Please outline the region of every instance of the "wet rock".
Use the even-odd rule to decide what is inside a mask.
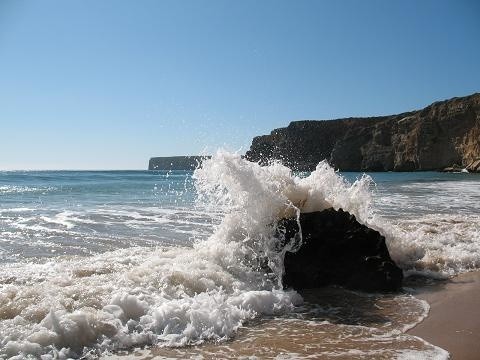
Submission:
[[[353,289],[368,291],[395,291],[401,287],[403,276],[402,270],[394,263],[390,256],[385,243],[385,238],[378,232],[359,223],[354,216],[341,210],[328,209],[320,212],[304,213],[299,217],[302,230],[303,242],[299,250],[295,253],[287,252],[284,261],[285,270],[283,281],[284,287],[291,287],[297,290],[320,287],[328,285],[338,285]],[[294,218],[280,222],[280,228],[284,230],[285,241],[291,239],[298,231],[298,223]]]

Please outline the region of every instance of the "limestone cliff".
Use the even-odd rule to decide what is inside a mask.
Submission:
[[[246,154],[247,159],[264,164],[273,159],[278,160],[296,170],[306,171],[313,170],[319,161],[326,159],[330,164],[343,171],[395,171],[438,170],[454,164],[466,167],[480,158],[480,92],[466,97],[460,97],[434,103],[421,110],[388,116],[364,118],[350,118],[325,121],[308,120],[291,122],[287,127],[273,130],[270,135],[255,137],[249,150]]]

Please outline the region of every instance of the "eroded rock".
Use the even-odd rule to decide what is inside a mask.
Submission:
[[[341,171],[395,171],[440,170],[455,164],[465,167],[480,157],[480,93],[436,102],[421,110],[408,112],[396,115],[362,118],[350,118],[331,120],[307,120],[291,122],[287,127],[273,130],[270,135],[259,136],[253,139],[250,149],[245,155],[248,160],[266,164],[272,160],[278,160],[294,170],[305,171],[312,171],[320,161],[325,160]]]
[[[470,172],[475,173],[480,173],[480,159],[476,159],[478,160],[473,161],[468,165],[466,169]]]

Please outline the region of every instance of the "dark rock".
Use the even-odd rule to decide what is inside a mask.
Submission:
[[[284,262],[285,270],[283,281],[284,287],[291,287],[297,290],[320,287],[328,285],[338,285],[353,289],[368,291],[395,291],[401,287],[403,276],[402,270],[394,263],[390,256],[385,243],[385,238],[378,232],[359,223],[354,216],[342,210],[328,209],[320,212],[304,213],[300,214],[300,222],[302,230],[303,244],[296,253],[286,252]],[[279,228],[284,230],[285,242],[295,236],[298,232],[298,222],[294,219],[280,221]]]
[[[320,161],[325,160],[338,169],[345,171],[396,171],[441,170],[454,164],[460,164],[464,167],[480,157],[480,93],[457,98],[434,103],[421,110],[408,112],[396,115],[362,118],[349,118],[333,120],[307,120],[291,122],[287,127],[273,130],[270,135],[265,135],[254,138],[250,150],[245,154],[248,160],[266,164],[272,160],[278,160],[294,170],[312,171]]]

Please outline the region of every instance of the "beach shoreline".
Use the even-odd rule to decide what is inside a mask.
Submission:
[[[477,306],[480,302],[480,269],[443,280],[434,280],[430,278],[408,278],[405,287],[415,298],[426,301],[430,306],[430,311],[424,319],[413,327],[404,334],[420,338],[421,342],[425,342],[448,351],[452,360],[478,360],[480,352],[480,310]],[[302,356],[291,349],[292,344],[288,345],[284,335],[285,328],[280,327],[269,336],[257,331],[269,328],[273,329],[275,325],[270,318],[256,321],[251,329],[243,327],[233,340],[218,344],[207,342],[201,345],[182,348],[167,348],[155,346],[144,349],[136,349],[116,354],[105,358],[112,359],[157,359],[200,356],[208,354],[216,358],[229,358],[236,355],[255,356],[262,358],[273,358],[275,354],[268,351],[278,349],[277,355],[297,354],[300,358],[317,355],[327,358],[334,353],[335,347],[324,346],[320,349],[315,349],[314,344],[319,344],[321,339],[311,335],[293,341],[305,341],[303,345],[312,348],[310,354]],[[317,300],[323,304],[322,297],[330,291],[328,287],[313,291],[307,298],[312,301],[311,296],[320,296]],[[294,329],[286,338],[305,332],[305,328],[300,327]],[[248,330],[259,336],[254,339],[244,335]],[[364,348],[351,351],[368,351],[373,349]],[[326,331],[318,328],[319,333]],[[331,290],[343,292],[334,288]],[[348,342],[346,338],[342,341]],[[332,305],[327,303],[327,307]]]
[[[458,275],[448,280],[436,282],[415,288],[414,297],[427,301],[430,306],[430,312],[424,320],[411,329],[407,333],[421,338],[448,351],[452,360],[476,360],[480,357],[480,270],[470,272]]]

